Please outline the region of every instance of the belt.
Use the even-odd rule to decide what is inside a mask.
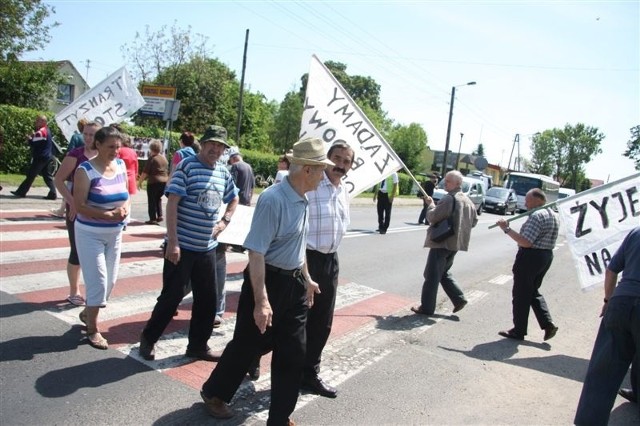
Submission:
[[[302,272],[301,268],[290,270],[288,270],[280,268],[267,264],[265,264],[265,269],[269,271],[296,278],[298,278],[302,276]]]

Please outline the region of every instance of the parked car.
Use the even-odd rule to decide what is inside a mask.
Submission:
[[[478,215],[482,214],[483,207],[485,203],[485,193],[483,188],[483,184],[480,180],[467,177],[463,177],[461,191],[471,199],[475,206]],[[444,178],[437,185],[432,198],[437,204],[442,197],[447,194],[444,188]]]
[[[494,186],[487,191],[485,198],[484,210],[504,215],[510,212],[515,215],[517,208],[517,195],[514,189]]]

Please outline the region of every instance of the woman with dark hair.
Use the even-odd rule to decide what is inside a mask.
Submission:
[[[181,148],[175,152],[172,158],[171,163],[171,174],[175,170],[176,166],[185,158],[196,155],[195,147],[196,143],[195,136],[190,132],[186,131],[181,134],[179,141]]]
[[[91,346],[98,349],[108,349],[108,342],[101,334],[98,327],[98,310],[105,307],[117,279],[121,249],[122,231],[130,209],[130,200],[127,185],[127,173],[125,164],[118,156],[122,141],[122,135],[113,127],[104,127],[95,134],[96,157],[84,162],[76,170],[74,181],[74,202],[77,213],[75,227],[75,239],[86,289],[86,306],[79,316],[81,321],[86,324],[88,341]]]
[[[143,183],[148,177],[147,190],[148,208],[149,220],[144,223],[149,224],[157,224],[163,220],[162,198],[168,179],[168,163],[165,157],[161,154],[162,148],[160,141],[154,140],[149,144],[149,150],[150,156],[146,164],[144,169],[139,178],[138,184],[141,189]]]

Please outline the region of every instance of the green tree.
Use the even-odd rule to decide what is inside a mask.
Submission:
[[[394,126],[389,135],[388,140],[394,150],[409,170],[413,172],[418,172],[421,168],[421,155],[427,144],[427,137],[426,133],[420,125],[412,122],[409,126],[399,125]]]
[[[41,110],[48,110],[48,101],[56,95],[58,85],[64,82],[63,76],[58,71],[58,67],[55,62],[23,62],[11,60],[0,62],[0,104],[12,105],[24,108],[29,108]]]
[[[605,136],[596,128],[579,123],[574,126],[567,124],[561,129],[556,128],[546,131],[539,135],[534,135],[532,142],[532,157],[540,161],[548,154],[548,162],[541,163],[547,168],[550,164],[554,164],[554,176],[562,185],[575,189],[580,189],[585,172],[584,165],[591,161],[593,156],[602,152],[600,145]]]
[[[636,125],[630,129],[631,139],[627,143],[627,149],[623,155],[635,161],[635,169],[640,171],[640,125]]]
[[[531,150],[531,158],[525,161],[525,165],[527,170],[532,173],[536,173],[549,176],[553,174],[555,167],[555,161],[556,153],[553,130],[545,130],[544,132],[534,134],[532,138],[530,150]]]
[[[473,155],[484,157],[484,147],[482,143],[479,143],[479,144],[476,149],[476,150],[473,151],[472,154]]]
[[[303,111],[303,101],[299,93],[294,91],[291,91],[286,94],[284,99],[280,104],[275,113],[273,130],[271,134],[271,138],[274,151],[280,154],[286,152],[298,139],[300,133],[301,123],[301,119]]]
[[[44,48],[50,39],[49,30],[60,24],[56,22],[48,24],[44,23],[50,15],[55,13],[55,9],[51,6],[45,4],[40,0],[1,0],[0,5],[0,61],[16,61],[23,53]]]
[[[236,108],[239,91],[239,85],[235,78],[235,73],[226,66],[217,60],[200,57],[194,57],[189,62],[162,69],[153,82],[155,84],[173,86],[177,88],[177,98],[181,100],[180,110],[178,120],[173,124],[176,129],[187,130],[197,133],[202,133],[207,125],[218,124],[226,127],[230,135],[234,135],[237,113]]]
[[[364,110],[368,107],[370,111],[374,111],[379,114],[382,113],[381,108],[382,104],[380,98],[380,86],[372,77],[356,76],[349,76],[346,71],[347,66],[341,63],[327,60],[324,64],[330,71],[360,108]],[[301,77],[301,84],[300,92],[303,99],[306,92],[306,88],[308,80],[308,72]]]

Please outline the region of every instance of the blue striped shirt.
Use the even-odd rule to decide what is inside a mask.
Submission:
[[[174,194],[180,197],[177,209],[177,235],[180,248],[193,251],[204,252],[214,249],[218,244],[213,235],[213,228],[218,220],[220,208],[223,202],[228,204],[237,196],[238,191],[228,170],[223,166],[218,165],[211,167],[201,162],[197,156],[186,158],[180,162],[173,175],[166,190],[166,194]]]

